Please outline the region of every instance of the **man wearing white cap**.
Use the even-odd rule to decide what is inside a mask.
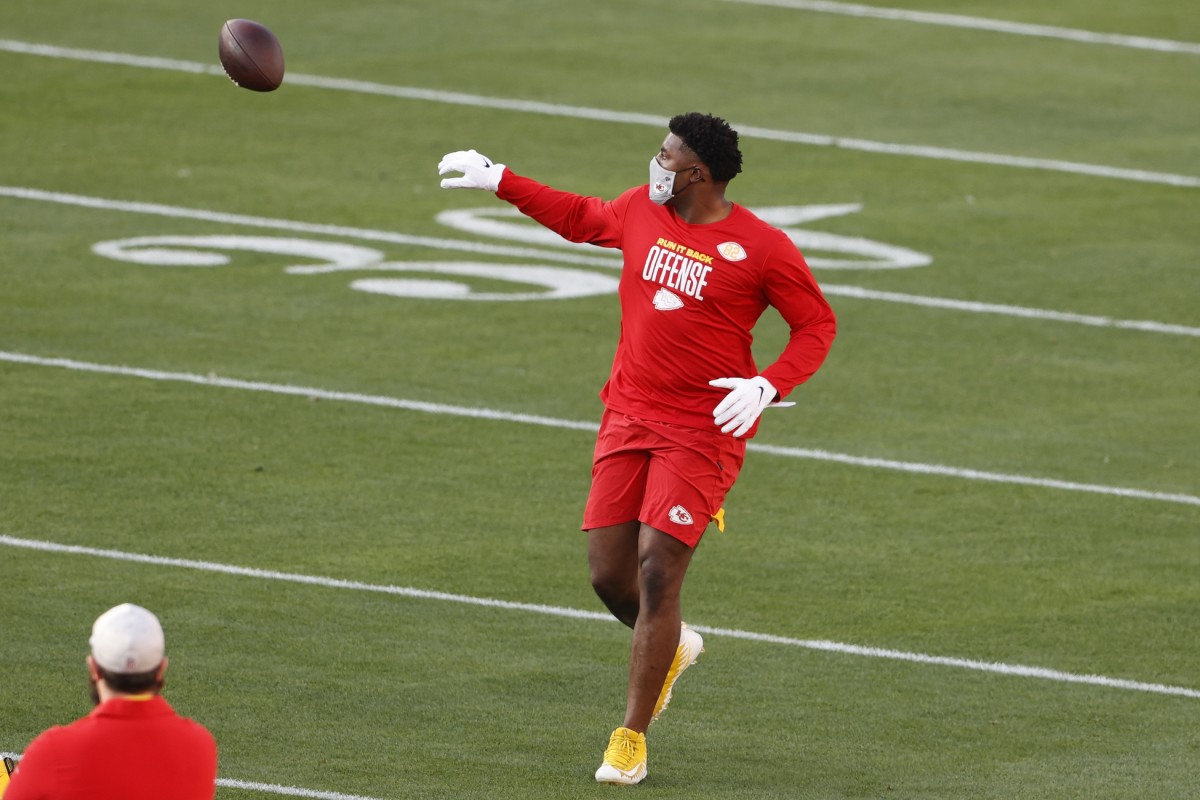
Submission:
[[[154,613],[128,602],[108,610],[95,621],[90,641],[91,653],[86,659],[95,707],[89,715],[69,725],[53,727],[39,735],[26,749],[2,800],[213,800],[216,791],[217,753],[214,737],[199,723],[179,716],[161,695],[167,663],[163,631]]]

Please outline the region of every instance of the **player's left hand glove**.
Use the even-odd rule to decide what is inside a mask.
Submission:
[[[764,409],[771,405],[782,406],[793,406],[790,402],[774,402],[778,392],[772,384],[760,375],[749,379],[737,378],[721,378],[709,381],[710,385],[731,390],[715,408],[713,413],[715,424],[721,427],[723,433],[732,432],[733,437],[741,437],[750,430]]]
[[[464,188],[485,189],[492,192],[497,191],[505,169],[505,164],[495,164],[487,157],[472,149],[470,150],[453,152],[445,155],[438,165],[439,175],[455,172],[463,172],[463,177],[442,179],[441,188]]]

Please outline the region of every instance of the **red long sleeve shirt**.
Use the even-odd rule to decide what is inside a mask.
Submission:
[[[213,736],[197,722],[178,716],[163,697],[156,696],[143,700],[115,698],[98,705],[89,715],[65,726],[51,728],[36,737],[23,754],[3,800],[213,800],[216,791],[217,751]]]
[[[836,333],[836,319],[803,258],[789,237],[736,203],[725,220],[700,226],[686,223],[668,206],[659,206],[649,199],[646,186],[631,188],[610,202],[560,191],[506,169],[497,195],[566,239],[620,249],[624,258],[619,290],[622,313],[621,332],[609,380],[600,395],[607,408],[636,417],[704,429],[714,429],[712,411],[728,390],[708,386],[709,379],[764,376],[783,397],[814,374],[826,357]],[[751,352],[753,326],[768,306],[774,307],[791,328],[788,342],[778,359],[759,373]]]

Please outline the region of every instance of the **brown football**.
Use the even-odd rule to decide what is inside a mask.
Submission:
[[[219,54],[221,63],[231,80],[238,86],[255,91],[264,92],[273,91],[281,85],[284,75],[284,59],[281,45],[276,36],[264,26],[254,21],[243,19],[230,19],[222,27],[219,42]]]

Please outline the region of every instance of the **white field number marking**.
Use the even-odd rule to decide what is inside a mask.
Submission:
[[[803,253],[809,266],[815,269],[862,270],[887,270],[923,267],[932,263],[932,257],[924,253],[867,239],[802,229],[796,226],[811,222],[861,212],[862,204],[833,204],[826,205],[782,206],[753,208],[753,212],[766,222],[783,230]],[[595,251],[594,246],[569,242],[554,232],[532,222],[515,208],[494,208],[488,207],[439,212],[435,220],[448,227],[479,236],[538,245]],[[849,257],[832,257],[816,253],[841,255]]]
[[[413,235],[395,232],[254,216],[159,204],[119,200],[0,185],[0,197],[162,217],[198,220],[222,225],[265,229],[435,249],[478,256],[490,256],[613,269],[619,268],[619,261],[611,254],[589,246],[589,252],[581,252],[562,246],[548,248]],[[1200,327],[1148,320],[1126,320],[1106,316],[947,298],[870,290],[848,285],[821,282],[826,295],[888,302],[973,313],[994,314],[1032,319],[1200,338]],[[104,244],[116,251],[138,249],[127,243],[136,241],[153,250],[145,238]]]
[[[285,256],[316,262],[286,266],[283,271],[294,276],[333,273],[417,273],[437,278],[357,277],[348,284],[352,290],[398,297],[445,300],[496,301],[520,301],[575,298],[616,293],[619,280],[614,276],[562,265],[497,264],[475,261],[386,261],[383,251],[359,245],[310,239],[237,235],[181,236],[164,235],[99,242],[91,248],[98,255],[123,262],[164,267],[209,268],[230,264],[228,250]],[[803,230],[794,226],[816,220],[858,212],[863,206],[856,204],[774,207],[756,211],[763,219],[782,228],[802,251],[846,254],[852,258],[810,257],[813,268],[853,270],[903,269],[926,266],[933,260],[923,253],[862,238]],[[570,242],[542,226],[531,223],[514,208],[443,211],[436,220],[452,228],[479,236],[559,248],[596,250],[595,246]],[[527,288],[518,292],[479,292],[460,279],[471,277],[500,281]],[[620,261],[614,256],[612,266],[619,269]]]
[[[99,255],[126,262],[167,267],[212,267],[230,264],[230,258],[223,251],[240,251],[310,259],[320,263],[288,266],[283,271],[293,275],[311,275],[338,272],[413,272],[457,277],[470,276],[540,287],[535,291],[496,293],[476,292],[460,281],[375,277],[354,279],[349,285],[353,290],[400,297],[460,300],[501,300],[508,301],[573,298],[615,292],[618,281],[613,276],[561,266],[494,264],[479,262],[386,262],[381,251],[367,247],[307,239],[257,236],[214,235],[210,236],[153,236],[102,242],[93,246],[93,251]]]

